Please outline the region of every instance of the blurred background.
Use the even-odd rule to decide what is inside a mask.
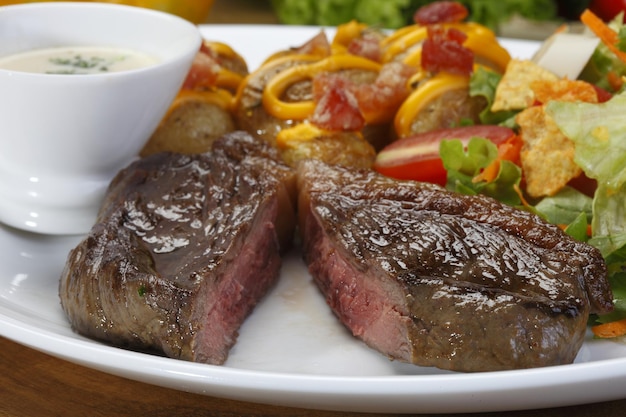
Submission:
[[[111,3],[123,3],[143,7],[155,8],[179,15],[195,23],[246,23],[269,24],[320,25],[334,26],[355,19],[368,24],[388,28],[396,28],[412,23],[412,16],[416,9],[433,1],[425,0],[110,0]],[[617,12],[626,8],[626,0],[458,0],[469,8],[471,20],[481,23],[491,28],[501,36],[534,39],[544,39],[564,22],[576,22],[581,12],[588,7],[606,20],[612,18]],[[0,5],[4,5],[29,1],[0,0]]]
[[[386,28],[396,28],[412,23],[413,13],[420,7],[434,1],[424,0],[216,0],[205,22],[212,23],[278,23],[282,24],[334,26],[355,19],[371,25],[375,25]],[[626,0],[458,0],[470,10],[469,18],[490,27],[501,36],[531,39],[544,39],[565,22],[578,26],[578,18],[585,8],[592,7],[598,12],[601,7],[608,8],[598,3],[609,3],[608,12],[604,10],[603,16],[612,13],[612,9],[626,8]]]

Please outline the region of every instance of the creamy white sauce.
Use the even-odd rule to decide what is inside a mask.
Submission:
[[[157,62],[156,58],[144,53],[129,49],[109,47],[87,47],[61,47],[32,50],[3,57],[0,57],[0,69],[23,72],[47,74],[98,74],[125,71],[150,66]]]

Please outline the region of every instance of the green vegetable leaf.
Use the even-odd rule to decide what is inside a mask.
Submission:
[[[616,46],[621,51],[626,52],[626,27],[622,26],[619,28],[618,35],[618,42]]]
[[[588,177],[596,179],[598,183],[592,202],[592,236],[588,243],[599,249],[606,261],[611,275],[622,274],[626,269],[626,128],[623,118],[626,113],[626,95],[620,94],[603,104],[551,102],[547,104],[546,111],[554,120],[561,131],[575,143],[575,161],[583,170]]]
[[[509,161],[503,160],[500,165],[500,169],[495,181],[487,183],[488,182],[482,182],[483,186],[481,193],[492,197],[512,206],[519,206],[521,202],[519,195],[514,186],[519,185],[521,178],[521,168]]]
[[[622,187],[617,191],[607,189],[604,185],[599,183],[596,191],[594,195],[593,207],[592,208],[594,216],[592,223],[593,233],[594,237],[599,236],[614,236],[613,240],[620,235],[626,235],[626,186]],[[619,248],[614,247],[614,250]]]
[[[487,139],[481,138],[471,138],[468,142],[466,153],[462,142],[458,139],[448,140],[443,140],[440,144],[440,153],[445,169],[454,175],[458,174],[458,178],[465,182],[469,181],[491,162],[497,155],[497,147]]]
[[[592,199],[588,196],[570,187],[565,187],[553,196],[544,198],[535,205],[536,210],[541,213],[550,223],[568,225],[578,220],[581,214],[584,214],[585,219],[592,217]]]
[[[483,124],[495,125],[502,124],[510,125],[507,121],[512,120],[517,113],[516,111],[508,111],[492,112],[491,107],[495,99],[496,91],[498,85],[502,77],[501,75],[493,71],[488,70],[480,66],[472,75],[470,79],[469,90],[469,94],[473,97],[482,96],[485,100],[487,104],[479,116],[480,119]]]
[[[587,229],[588,223],[587,219],[587,215],[585,212],[581,212],[574,220],[573,222],[569,223],[565,230],[566,233],[575,239],[582,242],[586,242],[588,240]]]
[[[626,95],[616,95],[604,104],[549,102],[546,111],[555,121],[563,133],[575,143],[575,161],[583,170],[588,177],[596,179],[598,186],[593,199],[592,212],[593,216],[592,223],[593,237],[591,241],[599,248],[605,257],[618,250],[623,246],[625,240],[620,237],[626,234],[626,154],[626,125],[623,118],[626,113]]]
[[[546,111],[555,121],[562,132],[576,144],[575,161],[583,170],[589,178],[593,178],[607,187],[607,192],[618,191],[626,181],[626,124],[623,117],[626,113],[626,95],[622,94],[614,97],[606,103],[597,104],[587,103],[571,103],[552,101],[547,104]]]
[[[440,145],[440,155],[447,172],[447,188],[460,193],[472,195],[477,194],[484,194],[497,199],[507,204],[520,205],[519,197],[513,185],[518,185],[521,178],[521,169],[510,161],[502,161],[498,174],[493,182],[478,181],[474,182],[474,178],[498,156],[497,146],[487,139],[474,137],[469,140],[466,151],[460,140],[443,140]]]

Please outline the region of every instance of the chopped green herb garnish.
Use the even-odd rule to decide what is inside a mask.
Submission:
[[[109,71],[109,68],[112,63],[124,60],[126,56],[121,56],[108,60],[104,58],[96,56],[86,57],[78,54],[70,58],[50,58],[48,62],[62,68],[46,72],[49,74],[81,74],[81,70],[92,70],[101,72],[105,72]]]

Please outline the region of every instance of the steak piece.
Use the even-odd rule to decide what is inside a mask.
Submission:
[[[459,195],[430,184],[390,179],[371,171],[334,167],[314,161],[304,161],[298,167],[299,221],[305,260],[314,279],[335,314],[353,333],[371,347],[394,359],[419,365],[466,372],[527,368],[571,363],[583,343],[589,312],[609,312],[612,308],[612,294],[606,278],[606,264],[597,249],[572,239],[555,226],[546,223],[535,215],[507,206],[487,197]]]
[[[138,160],[122,171],[112,181],[96,223],[88,235],[69,255],[60,282],[61,303],[75,331],[90,337],[128,348],[161,352],[169,357],[222,365],[236,340],[238,329],[245,318],[279,276],[280,250],[290,246],[295,226],[295,172],[282,163],[273,149],[242,132],[236,132],[216,140],[211,153],[190,155],[160,153]]]

